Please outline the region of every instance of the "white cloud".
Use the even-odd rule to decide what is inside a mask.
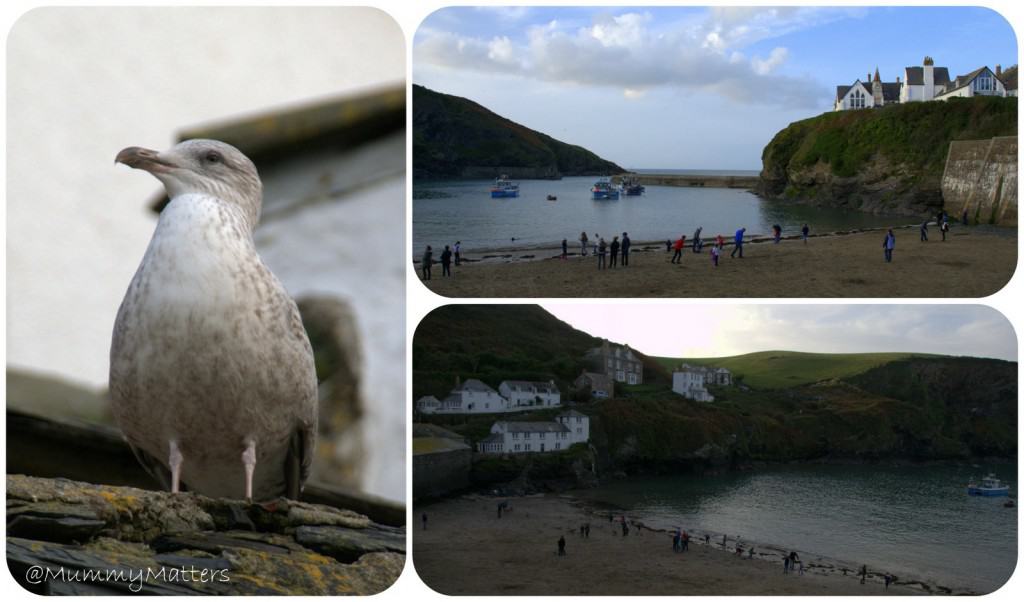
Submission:
[[[812,80],[778,75],[777,70],[788,58],[787,48],[775,47],[767,58],[745,56],[742,50],[746,45],[771,35],[770,27],[793,29],[821,18],[822,13],[807,9],[711,9],[699,24],[656,23],[650,13],[630,12],[619,14],[599,13],[589,25],[571,29],[555,20],[527,27],[521,39],[503,37],[492,40],[421,28],[414,51],[414,66],[502,73],[540,81],[621,89],[626,99],[638,99],[649,89],[663,87],[712,92],[739,102],[772,103],[786,107],[818,107],[829,90]],[[763,93],[769,85],[773,94]]]

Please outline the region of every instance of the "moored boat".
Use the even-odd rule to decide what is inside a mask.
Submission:
[[[625,196],[641,196],[645,191],[645,187],[640,183],[636,177],[629,176],[623,178],[620,184],[620,189]]]
[[[496,178],[491,190],[491,198],[513,198],[519,196],[519,185],[510,181],[506,174]]]
[[[969,495],[976,496],[1009,496],[1009,486],[1003,484],[994,474],[990,474],[982,479],[980,484],[976,482],[973,478],[968,485],[967,491]]]
[[[606,179],[601,179],[594,184],[591,190],[593,200],[615,200],[619,199],[619,191]]]

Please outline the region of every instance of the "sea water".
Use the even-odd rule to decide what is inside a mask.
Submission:
[[[578,493],[579,497],[616,506],[652,527],[672,529],[677,528],[727,534],[731,542],[736,536],[760,549],[768,546],[797,551],[805,563],[817,557],[836,559],[854,568],[866,564],[871,571],[895,574],[901,581],[922,580],[962,591],[989,593],[999,588],[1013,573],[1017,560],[1017,508],[1004,508],[1007,497],[969,497],[965,489],[972,476],[980,478],[991,470],[1010,485],[1010,496],[1016,500],[1016,463],[979,466],[848,466],[818,465],[790,466],[706,477],[687,476],[626,479]]]
[[[698,226],[703,226],[702,237],[712,237],[721,234],[729,241],[737,229],[746,227],[748,236],[770,234],[772,225],[781,224],[784,235],[798,234],[805,222],[814,234],[846,229],[903,225],[915,222],[916,218],[878,215],[852,210],[816,207],[766,200],[746,190],[718,188],[647,186],[645,195],[602,201],[592,200],[590,190],[596,178],[572,177],[559,180],[521,180],[519,198],[490,199],[491,180],[418,182],[414,186],[413,217],[413,251],[420,251],[428,244],[438,248],[461,241],[464,250],[521,249],[559,245],[563,237],[573,246],[585,230],[592,241],[597,233],[610,243],[612,237],[627,232],[633,241],[663,241],[684,235],[689,239]],[[557,201],[547,201],[548,194],[557,197]]]

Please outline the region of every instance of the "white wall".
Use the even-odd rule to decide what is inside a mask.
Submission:
[[[382,11],[358,8],[44,8],[27,12],[10,30],[7,42],[7,365],[57,375],[101,389],[106,387],[111,329],[118,306],[155,226],[155,217],[146,206],[160,187],[152,177],[112,164],[117,151],[130,145],[167,148],[179,129],[382,85],[402,84],[405,74],[405,41],[400,28]],[[329,275],[300,265],[285,265],[268,240],[279,231],[263,233],[265,259],[292,293],[357,291],[366,284],[351,278],[372,269],[375,295],[351,295],[365,344],[366,385],[369,396],[366,441],[405,441],[404,216],[405,181],[399,178],[372,188],[347,206],[349,230],[333,234],[353,258],[373,257],[373,265],[354,263]],[[405,445],[369,447],[367,490],[399,500],[405,497]],[[321,245],[319,265],[329,260]]]

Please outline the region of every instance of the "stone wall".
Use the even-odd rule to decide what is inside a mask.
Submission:
[[[425,498],[437,497],[463,489],[468,488],[472,453],[467,445],[461,448],[427,453],[413,453],[413,498],[417,500]]]
[[[943,208],[954,218],[959,218],[966,207],[970,222],[1013,226],[1017,226],[1017,135],[981,140],[951,141],[942,181]]]

